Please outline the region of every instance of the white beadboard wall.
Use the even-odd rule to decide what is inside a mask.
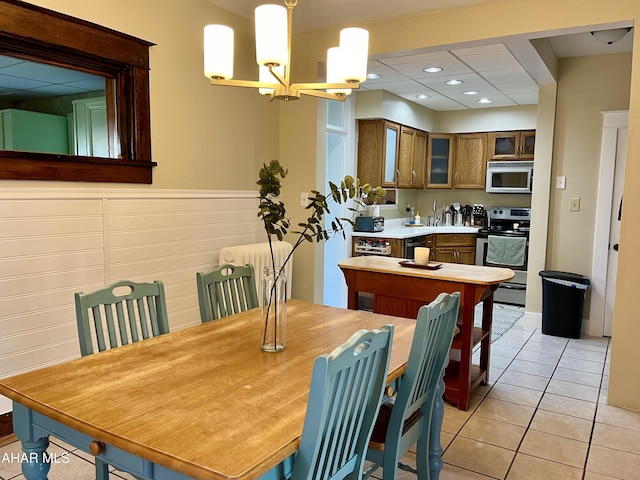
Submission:
[[[0,192],[0,379],[79,357],[73,295],[77,291],[91,291],[123,278],[139,281],[163,280],[165,286],[170,329],[177,330],[199,323],[195,272],[217,267],[219,251],[222,247],[265,241],[265,233],[257,216],[258,192],[238,191],[161,191],[113,189],[5,189]],[[10,401],[0,395],[0,414],[12,410]]]

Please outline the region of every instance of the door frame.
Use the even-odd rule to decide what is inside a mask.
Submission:
[[[597,196],[594,243],[591,274],[592,274],[591,284],[588,335],[602,337],[604,332],[605,304],[605,297],[607,278],[609,240],[614,183],[615,165],[619,130],[628,127],[629,111],[611,111],[607,112],[601,112],[603,119],[601,152],[599,178]]]

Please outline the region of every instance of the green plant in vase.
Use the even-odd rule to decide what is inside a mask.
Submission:
[[[310,213],[305,222],[297,223],[293,230],[284,203],[280,200],[281,182],[289,172],[276,160],[272,160],[268,165],[264,164],[259,173],[260,199],[258,215],[262,221],[266,232],[271,254],[271,270],[267,281],[268,287],[263,283],[263,299],[262,304],[265,323],[262,336],[263,350],[270,351],[280,351],[285,349],[284,327],[286,319],[282,318],[281,326],[278,325],[278,319],[284,316],[284,280],[284,268],[297,248],[304,242],[320,242],[340,233],[346,239],[345,225],[354,225],[354,220],[365,200],[372,202],[384,197],[386,193],[382,187],[373,187],[369,184],[360,184],[359,180],[348,175],[337,185],[329,181],[330,192],[326,195],[314,190],[310,192],[306,209]],[[276,265],[273,250],[273,236],[281,241],[288,235],[294,235],[293,248],[281,265]],[[324,215],[330,212],[329,203],[344,204],[350,201],[354,204],[347,209],[352,213],[351,218],[335,217],[328,228],[324,224]],[[283,331],[278,335],[279,327]]]

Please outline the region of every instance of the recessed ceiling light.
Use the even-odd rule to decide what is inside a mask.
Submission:
[[[485,104],[492,103],[492,100],[487,98],[480,98],[482,99],[478,100],[478,103]]]
[[[466,95],[476,95],[480,92],[472,90],[471,90],[467,91],[464,91],[463,94]]]
[[[423,69],[424,72],[429,73],[437,73],[442,71],[443,69],[442,67],[432,66],[431,66]]]
[[[369,73],[366,75],[367,79],[377,79],[381,78],[381,75],[379,74],[373,73]]]
[[[431,96],[426,94],[420,94],[415,96],[416,99],[422,100],[426,99],[431,98]]]
[[[459,85],[463,83],[463,81],[455,79],[452,79],[445,82],[446,85]]]

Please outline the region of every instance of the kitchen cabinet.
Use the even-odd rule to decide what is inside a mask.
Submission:
[[[535,142],[535,130],[529,130],[527,131],[497,132],[489,132],[489,150],[490,160],[530,160],[534,158]]]
[[[358,177],[362,183],[369,183],[375,186],[396,187],[397,181],[398,156],[400,137],[400,125],[383,119],[375,119],[371,120],[358,120]]]
[[[401,126],[400,133],[400,145],[398,158],[397,187],[402,188],[410,188],[423,189],[425,184],[424,179],[424,174],[427,150],[427,133],[409,127]]]
[[[452,188],[453,166],[453,158],[454,134],[429,134],[428,138],[427,147],[426,184],[426,188]]]
[[[369,183],[373,185],[380,185],[387,188],[409,188],[422,189],[425,185],[424,179],[427,149],[427,140],[428,136],[426,132],[382,119],[358,120],[358,177],[362,183]]]
[[[454,263],[467,264],[471,265],[475,264],[475,256],[476,234],[436,234],[434,240],[434,245],[431,252],[434,261],[450,263]]]
[[[484,190],[486,181],[486,164],[487,158],[486,154],[488,133],[474,133],[472,134],[456,134],[454,171],[453,184],[453,188],[466,189],[479,189]]]
[[[0,111],[0,149],[18,151],[69,154],[68,129],[68,122],[66,117],[62,116],[17,109],[5,109]]]

